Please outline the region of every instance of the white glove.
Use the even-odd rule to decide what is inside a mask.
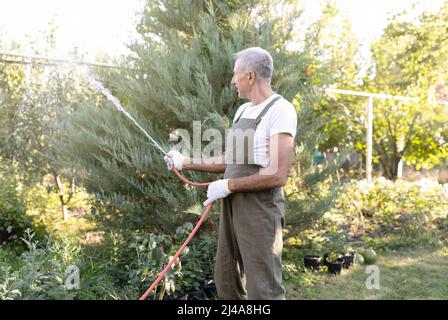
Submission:
[[[177,169],[178,170],[182,170],[182,165],[185,158],[181,153],[175,150],[170,150],[164,157],[164,159],[166,163],[169,170],[172,170],[173,167]]]
[[[214,182],[213,182],[208,186],[207,195],[208,199],[204,202],[204,206],[206,206],[215,201],[218,199],[227,197],[232,192],[229,190],[228,183],[228,179],[224,179],[222,180],[218,180]]]

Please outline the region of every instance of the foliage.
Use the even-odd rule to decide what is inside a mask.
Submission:
[[[193,226],[189,223],[177,228],[174,237],[162,234],[157,235],[141,231],[135,231],[120,241],[118,236],[119,245],[115,242],[114,246],[109,248],[113,250],[111,265],[108,269],[116,287],[121,287],[121,291],[126,293],[126,297],[135,299],[145,292],[163,269],[168,263],[191,231]],[[214,279],[212,270],[216,244],[214,239],[200,232],[186,248],[178,261],[176,261],[164,279],[154,291],[149,298],[162,299],[167,296],[178,296],[185,293],[198,290],[208,281]]]
[[[421,180],[413,183],[402,180],[394,182],[380,178],[371,183],[361,181],[347,186],[346,191],[339,200],[335,208],[326,215],[327,220],[325,224],[335,229],[345,229],[352,237],[358,237],[365,234],[375,237],[380,237],[389,233],[399,234],[404,239],[410,240],[425,234],[437,233],[437,222],[447,218],[448,200],[444,186],[430,180]]]
[[[360,44],[354,34],[350,21],[340,13],[335,2],[327,1],[318,20],[310,26],[305,41],[309,59],[305,72],[308,77],[308,81],[312,82],[317,88],[324,89],[335,87],[345,89],[354,89],[360,84],[362,73],[362,59],[360,55]],[[315,116],[324,120],[319,132],[323,136],[318,145],[321,152],[336,146],[354,146],[354,138],[357,128],[351,123],[359,117],[352,106],[357,99],[349,96],[338,96],[337,100],[333,95],[322,94],[318,102],[313,107]]]
[[[445,124],[448,118],[444,105],[434,103],[438,100],[447,100],[447,70],[445,60],[448,48],[445,40],[447,25],[448,2],[445,2],[440,11],[431,13],[427,11],[417,16],[413,10],[409,12],[404,11],[391,18],[380,39],[371,44],[372,62],[368,64],[364,60],[364,66],[372,65],[366,70],[360,66],[362,62],[359,57],[359,46],[348,23],[344,22],[334,5],[328,4],[321,17],[312,28],[320,41],[315,41],[309,48],[315,56],[319,57],[310,68],[313,81],[321,86],[402,96],[415,97],[417,101],[400,101],[389,99],[374,99],[373,162],[381,165],[382,173],[386,178],[393,179],[397,178],[400,160],[419,168],[428,169],[436,165],[444,165],[448,156],[448,135]],[[361,155],[365,155],[366,98],[343,95],[328,94],[315,109],[319,116],[325,118],[326,122],[322,129],[323,141],[318,145],[321,151],[337,146],[348,145],[354,148]]]
[[[28,250],[21,254],[20,259],[20,267],[16,270],[11,270],[11,266],[0,264],[0,300],[7,300],[13,299],[34,300],[55,299],[60,300],[73,299],[76,295],[76,293],[67,289],[65,285],[65,270],[71,265],[76,264],[77,256],[79,252],[79,247],[75,242],[67,240],[60,242],[53,242],[49,239],[46,245],[42,246],[32,238],[35,236],[28,229],[26,237],[22,240],[26,243]]]
[[[0,214],[1,212],[0,221],[0,243],[16,240],[22,235],[25,229],[31,225],[31,222],[25,217],[25,207],[18,197],[17,192],[17,187],[13,181],[8,181],[1,173],[0,178]]]
[[[19,59],[17,63],[0,62],[0,110],[2,115],[0,137],[0,154],[5,162],[16,164],[26,183],[32,183],[41,180],[44,175],[65,169],[56,167],[56,162],[51,160],[56,157],[50,141],[53,133],[53,124],[58,122],[76,107],[77,102],[88,98],[88,94],[84,91],[78,80],[69,68],[55,67],[35,61],[29,64],[21,64]],[[45,51],[54,47],[54,29],[41,34]],[[21,48],[13,48],[17,51]],[[38,55],[42,52],[34,52]]]
[[[33,61],[29,63],[25,63],[16,57],[6,62],[0,61],[0,155],[2,162],[16,168],[18,177],[24,189],[31,188],[33,184],[38,183],[50,173],[54,178],[54,185],[59,188],[61,206],[64,211],[64,219],[67,215],[65,207],[72,198],[72,193],[69,194],[69,198],[64,197],[63,176],[70,178],[72,188],[74,184],[72,168],[66,166],[63,161],[58,161],[59,153],[52,142],[59,139],[53,127],[76,108],[77,104],[89,98],[89,94],[72,69],[48,65],[46,61]],[[41,34],[44,51],[54,48],[54,30],[50,30]],[[35,54],[41,54],[38,49]],[[19,52],[19,47],[14,47]]]
[[[44,241],[36,241],[32,232],[28,230],[24,240],[27,250],[15,258],[0,246],[0,299],[115,299],[137,299],[146,291],[180,246],[193,227],[188,224],[178,228],[174,237],[141,232],[134,232],[125,239],[119,237],[110,237],[103,246],[81,246],[78,240],[69,238],[59,239],[48,238]],[[199,290],[213,278],[213,263],[216,246],[215,239],[202,233],[194,238],[176,263],[149,298],[164,299],[168,297],[178,297],[188,292]],[[80,277],[80,289],[71,289],[66,287],[66,271],[69,266],[79,267]]]
[[[298,122],[297,135],[300,136],[300,140],[295,151],[293,164],[290,174],[290,178],[287,184],[284,188],[285,196],[287,200],[285,213],[286,217],[286,223],[292,228],[294,233],[299,233],[308,228],[321,218],[324,213],[331,208],[338,193],[338,184],[332,180],[336,172],[352,149],[349,148],[342,150],[335,159],[335,161],[325,166],[321,165],[317,165],[313,163],[315,147],[323,140],[320,130],[325,120],[314,115],[312,106],[304,106],[298,110],[298,117],[302,120]],[[319,101],[316,96],[315,101]]]
[[[448,2],[445,3],[441,10],[435,13],[423,13],[416,19],[409,16],[404,12],[392,18],[388,26],[384,30],[383,37],[372,45],[372,51],[375,68],[366,80],[361,90],[381,92],[389,94],[414,97],[418,98],[419,102],[408,102],[388,100],[377,101],[375,105],[374,136],[374,145],[378,158],[384,168],[386,177],[394,179],[397,175],[397,168],[399,161],[403,160],[420,168],[430,168],[435,165],[442,164],[448,155],[448,133],[444,124],[448,121],[448,116],[445,107],[434,102],[444,97],[439,96],[446,86],[446,78],[447,70],[445,60],[448,50],[448,46],[445,40],[448,18]]]
[[[424,268],[428,250],[445,250],[445,257],[448,237],[448,184],[443,185],[430,180],[422,180],[411,182],[402,180],[390,181],[380,177],[369,183],[365,181],[354,181],[341,186],[334,207],[327,211],[322,218],[298,234],[293,229],[287,228],[283,259],[285,280],[288,290],[288,298],[314,298],[319,297],[334,298],[345,297],[343,292],[333,292],[330,278],[325,275],[305,269],[303,265],[303,256],[308,255],[317,255],[322,257],[325,253],[354,251],[364,253],[362,249],[370,247],[380,252],[377,264],[381,267],[382,277],[385,269],[388,273],[399,269],[402,278],[411,277],[417,281],[433,276],[433,268]],[[363,279],[364,270],[359,271],[359,267],[354,266],[352,270],[346,271],[342,280],[333,280],[339,282],[339,289],[352,298],[351,291],[354,285],[358,294],[366,294]],[[416,296],[433,296],[433,292],[424,288],[425,292],[409,291],[403,293],[385,290],[381,295],[405,298]],[[427,248],[414,266],[408,266],[409,258],[404,258],[407,252],[422,252],[421,247]],[[433,289],[439,293],[439,287],[433,285]],[[389,270],[385,264],[395,266]],[[443,269],[442,265],[434,264],[438,268]],[[356,282],[351,281],[352,276],[356,278]],[[356,285],[360,280],[362,287]],[[381,287],[386,286],[382,280]],[[406,263],[404,268],[400,263]],[[396,278],[391,276],[391,280]]]
[[[443,245],[448,240],[448,185],[442,185],[430,180],[422,180],[414,182],[399,180],[394,182],[379,178],[370,183],[363,180],[346,184],[341,186],[333,208],[329,209],[316,223],[298,233],[292,228],[288,228],[285,243],[285,258],[289,261],[302,261],[305,255],[321,255],[332,252],[345,252],[364,247],[372,247],[381,251],[388,251],[395,248],[408,247],[419,245]]]
[[[4,158],[6,153],[14,157],[15,153],[10,142],[11,137],[13,137],[11,128],[18,122],[18,114],[16,106],[22,98],[24,77],[25,77],[23,69],[20,65],[0,63],[0,141],[0,155]],[[0,38],[0,49],[4,49],[9,48],[1,42]],[[18,46],[13,45],[10,49],[14,49]]]
[[[76,238],[82,241],[93,232],[100,232],[97,228],[90,212],[91,206],[92,196],[86,193],[83,188],[77,187],[74,195],[71,201],[67,206],[67,210],[69,213],[69,219],[62,220],[60,210],[60,201],[58,193],[54,188],[53,182],[51,176],[47,176],[42,183],[37,184],[32,187],[27,188],[22,197],[26,207],[26,213],[33,221],[34,225],[45,226],[46,231],[54,237],[60,239],[67,237]]]
[[[20,184],[15,177],[17,176],[15,168],[5,168],[0,164],[0,244],[9,243],[13,247],[22,245],[20,238],[25,235],[25,230],[30,228],[37,232],[39,238],[45,234],[44,228],[26,213],[26,204],[23,199]]]

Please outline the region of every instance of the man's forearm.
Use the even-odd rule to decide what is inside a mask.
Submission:
[[[279,175],[266,175],[254,174],[254,175],[233,179],[229,179],[228,185],[230,192],[254,192],[272,188],[280,187],[286,184],[287,180],[287,176],[285,180],[285,178]]]
[[[223,173],[226,168],[225,159],[224,155],[212,158],[205,159],[191,158],[185,158],[181,167],[185,170],[197,171],[213,173]]]

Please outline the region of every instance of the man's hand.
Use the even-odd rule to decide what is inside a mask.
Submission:
[[[232,193],[229,189],[228,184],[229,179],[225,179],[221,180],[218,180],[214,182],[213,182],[208,186],[207,195],[208,199],[204,202],[204,206],[206,206],[215,201],[218,199],[227,197],[228,195]]]
[[[184,162],[185,157],[179,152],[175,150],[170,150],[164,157],[164,159],[166,163],[169,170],[172,170],[173,167],[178,170],[182,170],[183,160]]]

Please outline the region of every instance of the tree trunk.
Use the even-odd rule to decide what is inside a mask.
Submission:
[[[61,205],[63,216],[63,220],[67,220],[69,217],[67,209],[67,206],[64,204]]]
[[[398,170],[399,164],[401,160],[401,157],[396,157],[392,156],[388,157],[386,154],[384,157],[380,157],[381,165],[382,163],[384,170],[386,179],[395,180],[398,178]]]
[[[66,201],[64,200],[65,194],[65,190],[63,182],[61,180],[61,176],[55,172],[53,174],[55,179],[58,190],[58,194],[61,206],[62,213],[63,217],[63,220],[67,220],[69,217],[67,206],[67,205],[70,201],[71,200],[74,193],[74,178],[71,178],[70,182],[69,195],[67,200]]]

